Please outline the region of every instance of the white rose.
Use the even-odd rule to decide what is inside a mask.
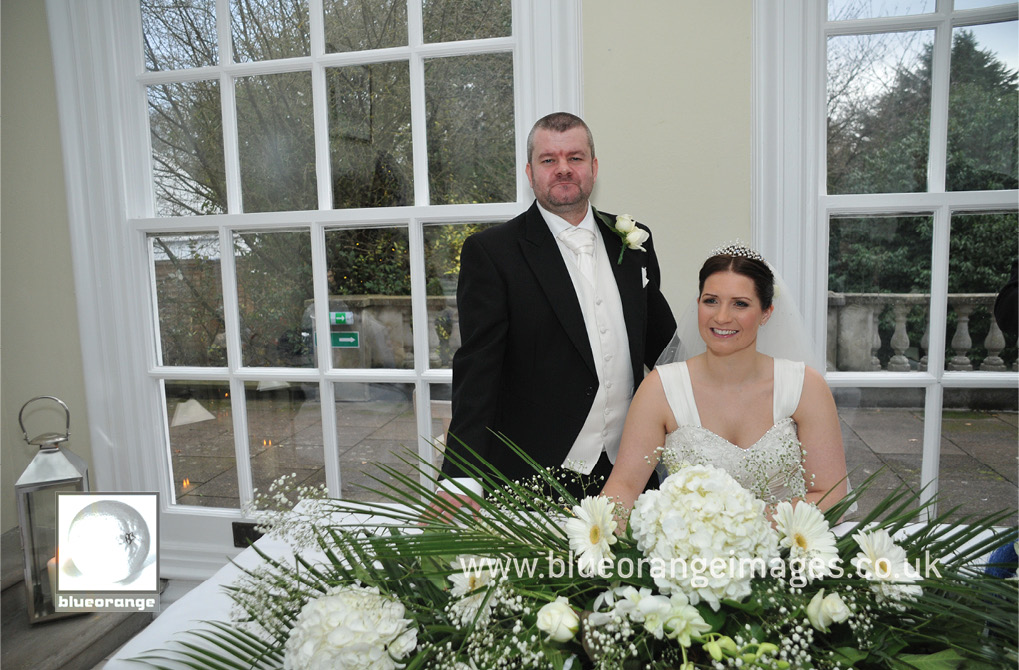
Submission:
[[[627,234],[634,230],[636,227],[636,223],[630,215],[626,214],[617,216],[615,226],[618,231]]]
[[[579,617],[570,606],[566,597],[558,596],[555,601],[546,604],[537,612],[537,628],[548,635],[549,639],[559,642],[565,642],[573,638],[579,629]]]
[[[851,613],[848,607],[837,593],[832,593],[826,596],[824,594],[824,589],[820,589],[811,600],[807,607],[807,616],[812,626],[819,631],[826,632],[832,623],[840,623],[846,621]]]
[[[643,249],[642,245],[649,237],[649,232],[639,228],[635,228],[627,234],[625,240],[630,249]]]

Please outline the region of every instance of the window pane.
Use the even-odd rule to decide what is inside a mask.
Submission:
[[[957,10],[961,10],[995,6],[1009,4],[1015,4],[1006,0],[954,0],[954,8]]]
[[[413,407],[414,386],[409,384],[336,383],[334,387],[336,403],[338,450],[340,454],[341,497],[348,499],[380,502],[386,499],[364,488],[379,489],[379,484],[370,477],[375,477],[387,482],[395,482],[394,478],[381,472],[375,465],[379,463],[394,467],[416,479],[418,475],[412,469],[417,455],[417,432]],[[410,465],[403,464],[402,460],[412,459]]]
[[[225,168],[219,83],[215,81],[196,81],[176,84],[162,84],[148,87],[149,118],[152,150],[155,209],[158,216],[180,216],[225,213],[226,206]]]
[[[925,31],[831,37],[828,42],[827,78],[827,187],[830,194],[859,193],[914,192],[926,190],[931,84],[930,60],[933,32]]]
[[[509,36],[512,30],[511,0],[486,0],[482,2],[475,0],[423,0],[422,7],[425,43],[439,42]]]
[[[240,317],[243,366],[314,367],[315,363],[311,348],[311,332],[305,326],[304,319],[307,303],[313,299],[310,232],[240,232],[233,235]]]
[[[957,214],[952,219],[950,249],[946,368],[954,370],[1006,371],[1012,369],[1016,359],[1016,333],[1003,334],[992,316],[996,295],[1009,278],[1011,266],[1019,253],[1019,214],[1010,212],[965,215]]]
[[[251,212],[316,209],[317,203],[311,76],[309,72],[290,73],[239,78],[237,84],[238,139],[244,211]]]
[[[310,55],[309,18],[307,0],[276,0],[272,2],[252,2],[248,0],[230,0],[230,6],[233,44],[236,62],[251,62],[305,56]]]
[[[935,0],[869,0],[862,2],[858,0],[828,0],[828,19],[834,21],[907,15],[929,13],[935,11]]]
[[[1016,447],[1019,432],[1017,418],[1017,397],[1014,389],[945,389],[939,476],[938,511],[944,513],[958,504],[962,507],[952,516],[959,518],[965,515],[981,516],[1000,510],[1012,510],[1012,516],[1001,523],[1015,526],[1017,522],[1016,513],[1018,501]]]
[[[215,21],[215,0],[141,0],[140,5],[146,68],[150,70],[169,70],[212,66],[218,63],[218,51]]]
[[[838,370],[853,371],[882,370],[903,371],[925,369],[930,282],[932,221],[925,217],[890,217],[844,218],[834,217],[830,221],[829,274],[828,362]]]
[[[860,499],[858,511],[852,516],[858,518],[867,514],[892,491],[903,484],[909,485],[911,492],[918,493],[922,459],[924,390],[912,388],[883,389],[879,388],[833,388],[833,392],[841,422],[841,429],[850,483],[855,488],[860,488],[869,477],[876,475]]]
[[[233,427],[228,382],[168,381],[164,382],[166,398],[166,413],[169,428],[171,473],[177,504],[211,507],[239,508],[239,500]]]
[[[429,177],[432,204],[453,204],[515,201],[516,180],[514,136],[513,55],[507,53],[444,58],[427,61],[425,65]]]
[[[469,224],[429,224],[424,226],[426,279],[429,332],[429,368],[450,368],[453,355],[460,345],[459,325],[456,301],[456,290],[460,267],[460,252],[464,241],[469,235],[495,224],[489,223],[473,223]]]
[[[316,486],[325,484],[324,455],[321,409],[317,384],[273,380],[245,383],[246,406],[248,425],[249,451],[253,486],[260,493],[266,493],[272,483],[284,476],[297,475],[292,480],[288,478],[287,483],[294,486]]]
[[[326,53],[339,52],[347,52],[401,46],[407,45],[407,0],[365,0],[355,3],[344,0],[324,0],[325,48]]]
[[[414,367],[410,287],[409,245],[407,228],[394,228],[328,230],[325,235],[328,267],[330,322],[331,326],[332,368],[393,368],[410,369]]]
[[[333,183],[333,207],[340,208],[383,207],[413,204],[413,166],[408,65],[405,61],[330,69],[326,69],[329,92],[330,151]]]
[[[170,366],[212,366],[223,367],[227,365],[219,241],[217,234],[150,235],[154,262],[153,266],[162,365]]]
[[[1016,110],[1019,103],[1019,89],[1015,72],[1019,38],[1019,24],[1012,22],[956,29],[953,34],[948,139],[947,189],[955,191],[1009,189],[1019,188],[1017,157],[1019,153],[1019,133],[1016,122]]]

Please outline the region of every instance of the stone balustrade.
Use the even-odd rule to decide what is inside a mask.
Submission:
[[[927,369],[927,352],[929,341],[929,321],[926,317],[930,299],[928,294],[866,293],[841,293],[829,292],[827,332],[827,364],[829,370],[854,371],[886,370],[891,371],[923,371]],[[975,370],[971,356],[976,345],[970,329],[970,317],[979,306],[991,311],[996,296],[992,293],[970,294],[957,293],[948,295],[948,309],[956,318],[955,329],[948,341],[952,354],[947,357],[946,370]],[[1006,345],[1005,337],[992,317],[985,333],[976,333],[976,342],[983,345],[987,354],[976,369],[987,371],[1019,370],[1019,361],[1013,361],[1011,367],[1000,356]],[[887,311],[894,323],[894,329],[887,343],[883,341],[878,327],[881,318]],[[918,340],[909,328],[909,318],[919,314],[924,316],[925,330]],[[886,345],[893,351],[886,366],[882,366],[877,354]]]

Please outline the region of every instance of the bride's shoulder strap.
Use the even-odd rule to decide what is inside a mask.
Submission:
[[[801,361],[791,361],[787,359],[775,358],[774,365],[773,415],[776,423],[785,418],[792,416],[799,404],[802,392],[805,373],[805,364]]]
[[[655,369],[660,377],[667,401],[678,424],[682,425],[687,424],[700,425],[699,417],[694,400],[688,367],[685,361],[662,365],[658,365]]]

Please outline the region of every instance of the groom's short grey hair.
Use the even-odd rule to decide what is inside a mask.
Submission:
[[[585,122],[579,116],[566,112],[554,112],[543,117],[534,124],[527,138],[527,163],[531,163],[534,146],[534,136],[538,128],[558,133],[562,133],[579,126],[585,128],[592,159],[596,156],[592,132]]]

